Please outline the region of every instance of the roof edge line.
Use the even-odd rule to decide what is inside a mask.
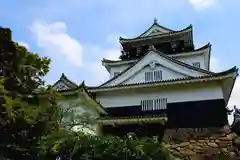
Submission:
[[[140,86],[148,86],[146,85],[157,86],[155,85],[159,86],[170,85],[178,84],[182,84],[186,82],[191,83],[193,83],[206,80],[214,81],[215,80],[228,78],[231,76],[227,75],[219,75],[219,77],[210,76],[194,77],[194,79],[185,79],[169,81],[163,82],[161,84],[161,81],[157,83],[158,82],[149,83],[137,84],[139,83],[134,84],[118,86],[110,86],[106,87],[94,88],[90,89],[90,92],[98,91],[100,90],[105,91],[111,89],[109,90],[114,90],[114,88],[117,89],[115,88],[120,88],[125,89],[129,87],[133,87],[138,88]],[[227,73],[230,74],[232,73]]]
[[[162,35],[173,34],[181,33],[189,30],[190,32],[192,29],[192,25],[190,25],[185,28],[181,30],[173,31],[162,34]],[[141,38],[151,38],[151,36],[142,37],[136,36],[138,37],[128,38],[124,38],[120,36],[119,39],[120,44],[122,41],[123,43],[129,41]]]
[[[184,52],[180,53],[182,52],[176,54],[168,55],[169,56],[173,57],[184,56],[184,54],[188,54],[190,53],[197,54],[197,53],[206,49],[212,48],[210,47],[212,46],[210,42],[205,45],[194,50],[195,51]],[[102,61],[102,65],[103,63],[105,67],[105,65],[110,65],[115,63],[119,63],[121,64],[134,62],[138,60],[139,59],[129,60],[124,60],[126,61],[118,60],[111,60],[104,58],[100,61]]]

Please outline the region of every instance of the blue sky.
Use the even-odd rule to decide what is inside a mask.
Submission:
[[[196,47],[200,47],[210,42],[212,43],[212,59],[211,64],[213,72],[228,69],[235,65],[240,66],[240,56],[239,49],[240,43],[239,39],[240,35],[239,29],[240,23],[240,0],[150,0],[146,1],[136,0],[98,0],[43,0],[39,1],[27,0],[22,1],[18,0],[12,1],[2,1],[0,7],[0,18],[1,26],[11,28],[13,32],[13,39],[26,46],[33,52],[36,52],[43,56],[49,56],[52,60],[51,71],[46,78],[47,82],[54,83],[60,76],[63,71],[73,82],[80,83],[85,80],[87,84],[92,85],[100,84],[108,78],[108,74],[101,65],[101,58],[106,58],[115,59],[120,55],[117,37],[121,36],[132,37],[138,35],[147,29],[153,22],[154,17],[158,19],[158,23],[166,27],[176,30],[182,29],[191,24],[194,26],[194,39]],[[231,100],[231,104],[240,104],[237,97],[237,93],[240,92],[240,82],[237,80]]]

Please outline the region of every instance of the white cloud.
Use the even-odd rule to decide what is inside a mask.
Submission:
[[[106,42],[115,46],[118,46],[119,45],[118,41],[119,35],[122,35],[118,33],[113,33],[115,34],[109,34],[106,38]]]
[[[95,85],[101,83],[105,81],[109,78],[109,74],[106,69],[102,66],[101,61],[104,58],[115,60],[119,58],[120,54],[119,45],[118,40],[116,34],[110,34],[106,38],[106,42],[111,46],[107,48],[103,48],[102,46],[90,45],[83,45],[75,39],[69,35],[66,31],[67,27],[64,22],[59,22],[47,23],[42,20],[35,20],[32,24],[30,28],[35,37],[37,41],[37,45],[46,52],[47,55],[51,57],[53,63],[58,63],[58,57],[64,57],[69,63],[74,65],[77,67],[82,67],[82,71],[88,73],[84,79],[89,80],[88,84]],[[58,66],[64,68],[65,64],[59,64],[62,66]],[[84,61],[87,65],[83,66]]]
[[[121,36],[122,37],[126,37],[124,34],[117,32],[109,34],[108,35],[106,38],[106,42],[116,48],[120,49],[119,37]]]
[[[22,46],[24,46],[28,51],[30,49],[29,45],[25,42],[21,42],[21,41],[17,43]]]
[[[67,28],[66,24],[63,22],[59,22],[49,23],[49,24],[42,20],[35,20],[32,24],[30,28],[32,32],[35,36],[37,40],[37,45],[43,49],[48,55],[57,56],[64,56],[69,62],[78,67],[82,67],[83,65],[83,47],[77,40],[70,36],[66,33]]]
[[[120,46],[118,38],[119,35],[122,35],[117,33],[112,33],[108,35],[105,40],[108,45],[109,43],[109,47],[105,48],[104,48],[101,46],[91,46],[87,49],[89,54],[94,54],[98,53],[99,55],[97,59],[93,61],[92,60],[88,67],[88,68],[90,71],[89,73],[92,79],[91,80],[91,85],[94,84],[100,84],[104,82],[109,79],[109,74],[105,67],[103,66],[101,61],[103,58],[111,60],[118,60],[121,53],[120,50]]]
[[[95,50],[96,52],[101,53],[101,56],[96,61],[92,62],[89,66],[90,73],[93,80],[91,80],[91,84],[100,84],[109,79],[109,74],[105,67],[103,66],[102,65],[101,60],[104,58],[111,60],[118,60],[120,55],[120,51],[119,48],[115,47],[111,47],[113,48],[103,49],[99,48]]]
[[[112,48],[114,49],[109,49],[104,51],[103,55],[106,56],[104,58],[111,60],[118,60],[120,55],[120,50],[116,48],[117,49]]]
[[[188,0],[190,4],[194,7],[195,10],[201,10],[206,9],[212,7],[216,4],[217,1],[215,0]]]

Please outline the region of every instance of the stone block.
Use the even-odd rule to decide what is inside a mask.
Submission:
[[[191,143],[187,142],[182,142],[184,143],[180,143],[179,146],[180,147],[184,147],[189,145]]]
[[[212,143],[211,142],[207,143],[208,146],[213,147],[217,147],[219,146],[215,143]]]

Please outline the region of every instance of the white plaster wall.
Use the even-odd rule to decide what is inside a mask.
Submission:
[[[193,65],[194,62],[200,62],[200,68],[207,70],[207,67],[205,61],[203,53],[202,55],[195,55],[184,57],[177,57],[176,59],[185,63],[190,64],[188,65]]]
[[[180,102],[192,101],[205,100],[218,99],[223,98],[223,95],[222,90],[220,84],[216,83],[211,83],[207,84],[199,84],[180,85],[173,87],[168,86],[160,88],[155,87],[153,88],[149,88],[136,90],[132,90],[130,89],[125,91],[119,92],[115,91],[111,92],[98,93],[96,99],[105,107],[114,107],[123,106],[140,105],[140,101],[143,100],[150,99],[163,98],[167,98],[167,102],[169,103]]]
[[[75,113],[74,111],[75,116],[79,115],[83,115],[84,113],[88,113],[97,118],[99,115],[93,110],[89,109],[92,107],[87,105],[90,105],[82,99],[84,98],[79,97],[75,96],[77,97],[67,97],[62,100],[59,100],[58,102],[63,109],[65,109],[69,107],[70,107],[71,104],[76,105],[79,107],[75,108]],[[89,130],[88,128],[85,128],[80,125],[77,125],[73,127],[73,130],[77,131],[81,130],[85,132],[92,133],[94,133],[91,131],[95,131],[97,130],[97,126],[91,126],[92,128],[92,130]]]
[[[110,77],[111,79],[114,75],[114,72],[121,72],[130,66],[130,64],[123,64],[125,65],[112,66],[110,70]]]
[[[182,78],[187,77],[186,75],[176,72],[175,71],[160,65],[157,65],[155,69],[156,70],[162,71],[162,80],[167,80],[171,79]],[[129,84],[140,83],[145,82],[145,72],[153,71],[155,71],[151,69],[149,65],[147,66],[146,67],[142,69],[134,75],[122,83],[123,84]]]

